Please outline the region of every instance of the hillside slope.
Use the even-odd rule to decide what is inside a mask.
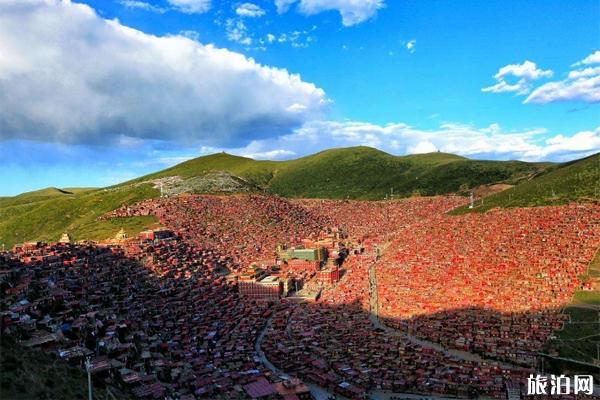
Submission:
[[[382,199],[393,191],[394,195],[402,197],[414,195],[432,195],[450,193],[488,183],[503,182],[514,183],[547,167],[543,164],[535,164],[512,161],[477,161],[446,153],[433,153],[398,157],[367,147],[356,147],[344,149],[328,150],[314,155],[287,162],[274,176],[270,184],[270,190],[277,194],[294,197],[352,198],[357,199]]]
[[[123,227],[129,234],[133,234],[146,227],[152,225],[156,221],[154,217],[139,217],[106,221],[96,221],[99,216],[124,204],[128,204],[148,198],[158,196],[160,192],[145,184],[120,188],[85,191],[66,196],[55,196],[42,200],[6,206],[0,206],[0,250],[4,246],[9,247],[16,243],[32,240],[57,241],[63,232],[69,232],[75,240],[84,239],[104,239],[112,237]]]
[[[188,178],[204,175],[216,171],[224,171],[245,180],[249,184],[270,193],[293,197],[324,198],[381,199],[393,191],[396,196],[409,196],[413,194],[432,195],[459,191],[463,187],[473,187],[483,184],[501,182],[513,183],[544,170],[552,164],[545,163],[528,163],[516,161],[479,161],[444,153],[434,153],[404,156],[395,156],[370,147],[359,146],[355,147],[328,150],[294,160],[284,161],[262,161],[221,153],[197,158],[123,184],[124,185],[173,176]]]
[[[8,207],[10,206],[26,204],[53,199],[60,197],[66,197],[95,190],[94,188],[67,188],[61,189],[53,187],[25,193],[12,197],[0,197],[0,207]]]
[[[600,201],[600,153],[591,156],[559,165],[549,169],[532,179],[524,182],[508,190],[486,197],[483,202],[477,202],[474,211],[485,211],[495,207],[521,207],[564,204],[575,201]],[[459,213],[468,211],[463,208],[456,211]]]
[[[123,205],[158,196],[157,182],[171,182],[170,194],[185,191],[200,193],[217,189],[218,193],[249,192],[261,192],[291,197],[324,198],[383,199],[393,191],[395,196],[428,195],[451,193],[467,194],[469,189],[485,184],[500,183],[517,185],[512,189],[487,197],[481,211],[496,206],[518,206],[568,202],[577,199],[598,197],[599,191],[592,182],[598,181],[598,155],[582,160],[564,164],[472,160],[451,154],[435,153],[404,156],[396,156],[371,148],[363,146],[328,150],[294,160],[284,161],[262,161],[221,153],[196,158],[167,169],[104,189],[46,189],[13,197],[0,198],[0,245],[11,246],[16,243],[29,240],[56,241],[63,232],[68,232],[76,239],[103,239],[111,237],[122,227],[130,234],[155,225],[157,221],[151,217],[140,217],[101,221],[96,221],[99,216]]]
[[[7,400],[60,400],[83,399],[87,398],[88,389],[86,376],[83,370],[72,366],[61,360],[39,350],[32,350],[20,345],[7,335],[3,335],[0,339],[0,398]],[[94,399],[101,400],[109,398],[103,388],[95,387],[93,393]],[[129,398],[129,396],[122,393],[118,393],[120,398]]]

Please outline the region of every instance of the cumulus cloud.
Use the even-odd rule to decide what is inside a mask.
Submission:
[[[587,65],[594,64],[600,64],[600,51],[599,49],[582,60],[574,64],[573,66]]]
[[[577,63],[573,64],[574,67],[580,67],[569,72],[567,78],[559,81],[549,82],[535,89],[526,99],[524,103],[540,103],[542,104],[563,101],[576,101],[590,103],[595,103],[600,102],[600,66],[593,64],[600,64],[600,51],[597,51]]]
[[[551,77],[554,73],[550,70],[545,70],[538,68],[536,64],[530,61],[526,61],[521,64],[510,64],[503,67],[494,75],[494,79],[498,82],[494,85],[480,89],[484,92],[500,93],[505,92],[515,92],[520,95],[528,94],[531,90],[531,83],[536,80],[546,77]],[[507,79],[517,79],[515,83],[511,83],[507,82]]]
[[[200,13],[204,13],[210,10],[211,6],[211,0],[168,0],[168,3],[172,5],[176,9],[184,13],[193,14]]]
[[[253,18],[260,17],[265,15],[265,11],[259,6],[255,4],[251,3],[243,3],[236,7],[235,11],[238,16],[243,17],[248,17]]]
[[[525,101],[525,103],[538,103],[542,104],[563,101],[578,101],[590,103],[595,103],[600,102],[600,74],[587,77],[582,77],[575,79],[568,79],[556,82],[550,82],[534,90]]]
[[[122,25],[118,21],[101,19],[88,5],[55,0],[4,0],[0,4],[0,139],[24,139],[70,143],[109,143],[121,138],[187,142],[200,141],[222,145],[279,135],[319,116],[327,103],[323,90],[282,69],[266,67],[240,54],[202,44],[180,35],[162,37],[150,35]]]
[[[371,18],[376,15],[377,11],[385,6],[384,0],[275,0],[278,13],[283,13],[288,11],[293,4],[298,3],[297,8],[300,13],[307,15],[312,15],[327,11],[338,11],[341,16],[343,25],[347,27],[359,24]]]
[[[599,127],[592,131],[582,131],[570,136],[565,136],[561,134],[552,137],[544,141],[546,145],[542,150],[542,154],[547,155],[553,155],[577,153],[584,155],[591,154],[600,151],[600,127]]]
[[[457,154],[470,157],[495,159],[550,160],[562,161],[586,156],[600,151],[600,127],[592,131],[579,132],[573,135],[549,135],[544,128],[506,132],[497,124],[492,124],[486,127],[477,127],[472,125],[456,123],[445,123],[434,129],[419,129],[403,123],[392,123],[384,125],[353,121],[321,121],[308,122],[290,134],[276,138],[252,141],[244,148],[223,149],[229,152],[242,155],[257,154],[265,154],[273,150],[295,150],[294,156],[301,156],[329,148],[362,145],[378,148],[393,154],[413,154],[439,151]],[[279,153],[279,158],[291,158],[284,153]]]

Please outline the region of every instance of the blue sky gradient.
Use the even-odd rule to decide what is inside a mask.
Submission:
[[[47,186],[104,186],[173,165],[188,158],[223,150],[257,158],[294,158],[334,146],[371,145],[395,154],[442,150],[477,158],[566,161],[600,151],[600,17],[600,4],[597,0],[563,1],[482,1],[364,0],[381,6],[377,9],[354,9],[359,22],[347,23],[338,2],[299,0],[285,12],[278,12],[274,1],[211,1],[209,11],[192,13],[178,6],[177,0],[165,1],[88,0],[73,4],[51,1],[36,11],[40,15],[56,13],[67,26],[73,21],[73,31],[56,33],[56,46],[61,57],[47,63],[59,67],[45,70],[42,50],[34,54],[36,41],[50,41],[58,28],[41,23],[24,40],[14,27],[31,25],[34,6],[0,9],[0,32],[6,39],[8,57],[27,60],[20,64],[0,60],[0,103],[0,164],[5,178],[0,195],[10,195]],[[88,73],[81,95],[52,90],[35,93],[15,89],[28,61],[39,87],[63,73],[65,83]],[[115,104],[126,101],[128,114],[112,120],[113,107],[108,110],[85,94],[98,92]],[[81,73],[69,67],[102,47],[102,53],[115,56],[114,77],[110,57],[104,56]],[[147,46],[121,45],[122,26],[138,30]],[[193,65],[174,78],[168,64],[171,46],[183,48],[174,61],[178,65]],[[65,100],[66,107],[31,118],[22,115]],[[80,34],[86,48],[73,55],[67,39]],[[253,65],[251,61],[287,73],[283,81]],[[183,41],[158,47],[159,38],[181,36]],[[242,64],[246,70],[221,77],[221,71]],[[27,109],[14,99],[36,97],[36,102]],[[251,3],[260,16],[238,15]],[[83,32],[75,27],[83,21],[99,28]],[[118,26],[117,32],[105,31],[105,19]],[[227,60],[222,60],[217,52],[204,46],[227,50]],[[482,91],[500,83],[513,89]],[[206,70],[202,56],[217,60]],[[88,12],[72,8],[79,3],[89,6]],[[499,73],[500,69],[511,64],[513,73]],[[87,101],[96,115],[88,120]],[[198,45],[204,55],[190,55]],[[2,32],[2,13],[8,25]],[[525,61],[536,64],[527,70]],[[77,123],[62,123],[72,117]],[[165,102],[164,116],[158,111]],[[159,88],[149,94],[147,87]],[[291,74],[299,74],[299,84]]]

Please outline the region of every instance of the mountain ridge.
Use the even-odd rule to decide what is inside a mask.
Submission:
[[[597,178],[600,164],[600,153],[583,159],[561,164],[541,162],[471,160],[465,157],[444,153],[433,153],[397,156],[366,146],[330,149],[292,160],[282,161],[259,160],[222,153],[201,156],[144,176],[105,188],[49,188],[0,199],[0,244],[7,246],[28,240],[56,241],[63,232],[69,232],[76,239],[105,239],[113,236],[121,228],[131,235],[158,223],[154,217],[137,217],[108,220],[97,220],[100,216],[123,205],[160,196],[162,185],[165,193],[257,193],[295,198],[320,198],[378,200],[401,197],[438,195],[452,193],[467,195],[472,189],[488,185],[496,185],[513,188],[486,197],[485,207],[479,206],[473,210],[463,209],[456,212],[483,211],[495,207],[560,204],[581,199],[597,199],[600,189],[591,192],[586,187]],[[558,198],[548,198],[545,187],[550,184]],[[174,185],[175,190],[169,192],[169,185]],[[557,185],[564,180],[565,185]]]

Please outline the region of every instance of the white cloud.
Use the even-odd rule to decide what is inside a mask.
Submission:
[[[284,13],[288,11],[292,4],[293,4],[298,0],[275,0],[275,3],[277,11],[280,14]]]
[[[121,137],[187,142],[200,141],[222,145],[282,134],[321,114],[328,102],[322,90],[283,69],[263,66],[240,54],[199,43],[182,36],[153,36],[122,25],[116,20],[109,21],[101,18],[88,5],[54,0],[3,0],[0,4],[0,141],[14,138],[71,143],[109,143]],[[295,104],[305,106],[302,111]]]
[[[168,0],[168,3],[172,5],[176,9],[184,13],[192,14],[199,13],[204,13],[210,10],[211,6],[211,0]]]
[[[343,25],[347,27],[359,24],[371,18],[376,15],[377,11],[385,6],[384,0],[275,0],[278,13],[282,13],[287,12],[294,3],[298,2],[297,9],[303,14],[308,15],[312,15],[327,11],[338,11],[341,16]]]
[[[265,15],[265,11],[259,6],[255,4],[251,3],[245,3],[238,5],[235,11],[238,16],[243,17],[248,17],[253,18],[260,17]]]
[[[292,151],[288,150],[280,149],[276,149],[274,150],[254,153],[248,152],[243,151],[237,154],[238,155],[255,159],[271,160],[275,160],[289,158],[296,155],[296,153]]]
[[[519,78],[524,78],[530,81],[538,79],[544,77],[551,77],[553,73],[551,70],[543,70],[537,67],[535,63],[528,61],[526,61],[522,64],[513,64],[507,65],[501,68],[498,73],[493,77],[496,79],[500,79],[504,78],[508,76],[513,76]]]
[[[534,90],[525,101],[525,103],[538,103],[542,104],[563,101],[578,101],[590,103],[595,103],[600,102],[600,74],[593,76],[586,76],[575,79],[568,79],[561,81],[547,83]]]
[[[198,32],[194,30],[183,30],[179,32],[179,35],[186,37],[192,40],[197,41],[199,40],[200,36]]]
[[[600,151],[600,127],[593,131],[583,131],[570,136],[562,135],[548,136],[548,132],[543,128],[506,132],[497,124],[492,124],[486,127],[476,127],[472,125],[455,123],[445,123],[434,129],[418,129],[403,123],[393,123],[382,125],[352,121],[310,121],[290,134],[275,138],[252,141],[246,148],[223,149],[234,154],[265,154],[273,150],[295,150],[294,157],[313,153],[327,148],[363,145],[375,147],[393,154],[411,154],[441,151],[470,157],[494,159],[551,160],[562,161],[586,156]],[[281,152],[279,158],[290,158]]]
[[[600,75],[600,66],[596,67],[590,67],[579,70],[574,70],[569,72],[568,77],[570,79],[575,79],[589,77]]]
[[[528,97],[524,103],[540,103],[542,104],[563,101],[577,101],[591,103],[595,103],[600,102],[600,66],[593,66],[580,69],[576,69],[569,72],[567,78],[559,81],[549,82],[535,89]],[[592,65],[600,63],[600,51],[597,51],[580,61],[572,65],[575,67]]]
[[[143,1],[135,0],[120,0],[119,3],[125,7],[132,9],[140,9],[161,14],[165,13],[168,10],[165,8],[156,6],[152,4]]]
[[[238,147],[228,148],[220,147],[202,146],[199,150],[199,155],[207,155],[222,152],[224,151],[231,154],[257,159],[277,160],[282,159],[288,159],[297,155],[297,153],[289,149],[277,148],[272,147],[266,148],[265,145],[266,141],[262,140],[255,140],[242,147]]]
[[[545,141],[546,146],[543,150],[543,153],[547,155],[552,154],[558,154],[575,152],[585,154],[591,154],[600,150],[600,126],[593,131],[585,131],[579,132],[574,135],[569,137],[560,134],[550,138]]]
[[[416,40],[414,39],[409,41],[406,44],[406,48],[411,54],[415,52],[416,50]]]
[[[267,45],[275,43],[286,43],[295,48],[306,48],[316,41],[316,37],[313,32],[317,29],[314,25],[311,29],[299,31],[298,30],[276,34],[270,33],[267,34],[263,37],[257,39],[256,42],[263,46],[261,49],[265,50]]]
[[[306,110],[306,106],[302,104],[296,103],[293,104],[286,108],[287,111],[292,112],[300,113],[305,111]]]
[[[600,62],[600,51],[599,49],[582,60],[574,64],[573,66],[587,65],[594,64],[599,64]]]
[[[482,92],[502,93],[505,92],[515,92],[520,95],[527,94],[531,89],[529,85],[527,84],[525,80],[520,80],[514,84],[510,84],[502,80],[496,84],[485,88],[481,88]]]
[[[484,92],[500,93],[503,92],[515,92],[520,95],[523,95],[529,93],[531,89],[531,82],[544,77],[551,77],[554,73],[550,70],[543,70],[534,63],[530,61],[526,61],[521,64],[510,64],[503,67],[494,75],[494,79],[498,82],[494,85],[480,89]],[[516,83],[511,83],[507,82],[507,78],[517,78]]]
[[[432,143],[428,141],[420,141],[422,142],[418,142],[415,146],[412,146],[408,147],[408,153],[411,154],[418,154],[429,153],[437,151],[437,147]]]
[[[249,34],[246,26],[242,20],[227,19],[225,26],[226,26],[226,35],[229,40],[247,46],[251,45],[253,41]]]

